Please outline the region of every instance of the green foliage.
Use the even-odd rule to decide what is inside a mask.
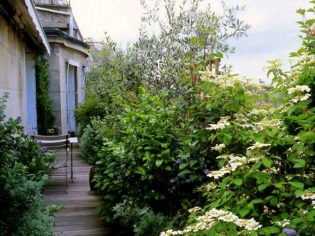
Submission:
[[[37,56],[36,59],[35,63],[36,77],[36,97],[37,109],[37,113],[38,121],[37,119],[38,129],[38,133],[43,135],[46,134],[47,130],[51,128],[55,120],[55,118],[52,111],[52,101],[49,96],[49,87],[50,89],[49,80],[49,66],[46,58],[41,56]]]
[[[221,14],[214,12],[210,5],[205,6],[201,4],[201,0],[187,1],[166,0],[162,1],[156,0],[152,5],[150,1],[140,0],[146,12],[142,17],[142,26],[140,30],[140,38],[136,44],[136,48],[139,64],[141,63],[142,72],[141,80],[156,93],[165,89],[175,91],[174,96],[177,96],[185,91],[187,83],[182,86],[179,74],[185,71],[189,71],[190,84],[194,75],[198,74],[198,70],[205,70],[211,59],[223,57],[223,53],[233,52],[235,49],[227,44],[227,40],[233,37],[240,37],[244,36],[250,27],[237,17],[237,13],[245,8],[237,6],[232,8],[222,3],[223,10]],[[157,26],[159,34],[157,35],[150,33],[147,29],[147,27]],[[164,21],[161,15],[164,8],[166,12]]]
[[[189,222],[189,226],[176,233],[172,230],[166,231],[161,235],[295,235],[314,235],[315,195],[314,168],[314,122],[315,117],[314,100],[314,75],[315,61],[313,48],[315,39],[312,27],[313,23],[305,17],[305,10],[298,10],[305,20],[301,22],[302,30],[306,35],[303,39],[303,47],[290,55],[296,59],[289,72],[283,72],[279,67],[278,61],[271,61],[269,74],[273,74],[275,88],[265,92],[270,99],[264,103],[249,110],[240,110],[229,117],[222,117],[219,122],[210,124],[208,136],[215,143],[221,144],[219,160],[219,170],[211,171],[208,176],[212,179],[201,188],[208,201],[202,208],[195,208]],[[222,86],[218,89],[218,93],[226,88]],[[314,7],[307,12],[314,12]]]
[[[125,201],[124,202],[116,205],[113,209],[114,213],[115,213],[114,218],[119,220],[120,226],[121,231],[121,226],[126,227],[132,227],[132,231],[134,235],[141,236],[141,235],[146,236],[152,236],[159,235],[160,232],[170,227],[173,227],[173,223],[174,219],[173,220],[167,217],[160,213],[154,213],[152,209],[148,207],[141,208],[137,205],[131,203],[133,202]]]
[[[100,151],[103,143],[103,139],[106,133],[105,127],[106,127],[100,119],[92,119],[91,124],[87,125],[85,129],[83,134],[80,139],[80,148],[81,154],[85,160],[86,160],[91,164],[95,164],[98,159],[98,154]]]
[[[206,180],[206,174],[211,170],[217,168],[216,157],[218,151],[211,149],[212,140],[208,138],[205,128],[209,122],[216,122],[223,116],[228,116],[241,109],[248,110],[256,101],[246,103],[247,93],[256,92],[251,88],[244,89],[241,82],[232,86],[226,86],[224,90],[219,90],[220,84],[213,82],[209,83],[201,79],[207,76],[198,72],[204,70],[212,59],[223,57],[223,53],[233,50],[225,42],[229,37],[241,37],[249,27],[237,19],[236,14],[241,8],[229,8],[225,6],[224,14],[220,17],[209,9],[201,9],[198,1],[193,1],[190,9],[185,2],[177,15],[174,1],[164,1],[167,7],[168,21],[162,24],[157,17],[158,13],[146,7],[149,13],[143,23],[159,22],[161,33],[159,37],[147,35],[143,27],[138,43],[129,47],[123,54],[109,38],[99,51],[94,53],[94,68],[87,80],[87,100],[76,111],[76,117],[84,130],[81,140],[82,153],[89,162],[96,164],[95,183],[98,190],[104,197],[104,203],[100,210],[103,220],[113,222],[113,207],[128,197],[135,203],[135,209],[149,207],[156,215],[162,214],[171,218],[181,213],[183,222],[187,215],[186,210],[195,204],[204,204],[205,198],[197,190]],[[232,136],[228,133],[222,136],[227,144],[231,143]]]
[[[116,44],[107,36],[106,42],[100,44],[100,51],[92,52],[94,64],[95,62],[94,69],[88,75],[86,89],[86,101],[75,110],[75,117],[80,124],[81,130],[80,135],[82,135],[84,129],[91,121],[94,117],[98,117],[102,119],[108,115],[115,114],[119,114],[123,108],[121,106],[123,98],[126,102],[134,98],[133,88],[135,88],[134,81],[131,79],[135,77],[132,73],[134,66],[130,65],[129,56],[125,54],[122,50],[116,48]]]
[[[7,119],[4,113],[6,95],[0,99],[0,192],[0,235],[51,235],[51,228],[54,223],[54,219],[50,214],[50,212],[45,210],[44,204],[42,197],[43,186],[48,181],[48,171],[50,164],[55,161],[55,156],[51,154],[46,154],[42,152],[39,145],[28,137],[24,137],[23,132],[23,127],[20,125],[21,117]]]

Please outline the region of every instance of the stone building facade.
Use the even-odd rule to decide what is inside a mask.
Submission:
[[[10,93],[6,103],[7,107],[5,111],[7,117],[11,117],[15,118],[21,116],[22,120],[22,124],[25,128],[25,134],[31,134],[36,132],[37,123],[36,112],[36,93],[34,59],[35,55],[42,54],[50,55],[50,46],[43,30],[39,22],[33,2],[30,0],[1,0],[0,3],[0,97],[5,93]]]
[[[37,134],[37,119],[41,119],[36,114],[36,90],[35,67],[35,56],[40,54],[45,56],[48,60],[50,73],[50,82],[49,95],[53,102],[53,112],[56,118],[55,124],[51,124],[52,128],[55,126],[60,128],[59,134],[76,133],[78,129],[76,121],[74,117],[74,110],[84,99],[85,76],[88,69],[88,62],[90,57],[86,50],[90,47],[83,42],[83,38],[73,15],[70,4],[64,0],[0,0],[0,96],[5,92],[9,92],[9,98],[7,102],[7,108],[5,112],[8,117],[22,116],[22,124],[25,128],[25,134]]]
[[[53,111],[56,118],[55,126],[60,127],[61,133],[77,133],[78,127],[77,123],[74,117],[74,110],[84,99],[85,78],[88,67],[89,54],[87,52],[88,44],[84,43],[83,39],[68,2],[61,0],[57,1],[53,0],[35,0],[36,8],[40,23],[43,27],[51,48],[51,54],[48,58],[50,69],[50,96],[53,101]]]

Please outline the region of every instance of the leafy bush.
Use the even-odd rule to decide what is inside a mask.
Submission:
[[[80,148],[81,154],[85,160],[86,159],[90,164],[95,164],[98,159],[98,155],[101,149],[103,143],[103,139],[105,135],[105,127],[106,127],[100,119],[93,119],[90,124],[88,124],[84,130],[83,134],[80,139]]]
[[[270,100],[262,106],[245,111],[241,110],[228,117],[222,117],[219,122],[211,124],[207,127],[209,139],[220,145],[212,147],[219,149],[218,161],[220,169],[209,172],[210,182],[201,188],[208,200],[205,206],[192,208],[189,224],[182,230],[169,230],[161,233],[161,235],[290,235],[315,235],[315,210],[314,153],[314,122],[315,117],[314,96],[315,60],[313,51],[315,39],[312,27],[314,20],[306,20],[300,23],[306,36],[303,41],[303,47],[290,55],[296,58],[296,64],[291,67],[291,72],[283,72],[277,65],[277,61],[272,61],[271,70],[267,73],[275,75],[273,81],[275,88],[265,93],[276,100]],[[305,20],[305,10],[299,10],[298,13],[302,14]],[[226,135],[231,137],[230,141],[225,140]],[[314,7],[307,11],[314,12]],[[222,91],[226,86],[221,86]]]
[[[211,140],[205,138],[207,134],[203,128],[206,123],[212,120],[217,120],[217,113],[204,111],[211,103],[213,111],[221,107],[221,114],[229,114],[237,108],[237,102],[241,98],[235,95],[244,89],[239,81],[228,92],[216,97],[217,106],[212,105],[212,99],[195,99],[194,105],[188,106],[186,102],[179,98],[171,101],[166,92],[161,92],[160,96],[153,96],[142,88],[139,89],[138,96],[134,103],[125,104],[125,112],[115,118],[108,117],[102,121],[103,130],[109,130],[103,133],[104,142],[98,157],[95,179],[97,188],[104,193],[105,201],[102,211],[103,219],[108,221],[112,219],[111,209],[118,203],[123,201],[128,195],[135,203],[148,205],[155,212],[160,212],[168,216],[173,216],[183,209],[188,209],[193,204],[201,204],[204,200],[196,190],[206,179],[206,174],[217,166],[215,159],[217,151],[210,148]],[[218,92],[215,82],[207,89],[213,92]],[[227,133],[223,137],[226,142],[231,142],[232,136]],[[206,83],[201,83],[198,89],[205,88]],[[111,120],[115,120],[116,127],[112,126]],[[244,104],[237,109],[247,109]],[[229,107],[234,101],[235,106]],[[245,93],[241,93],[244,98]],[[89,140],[93,140],[92,136]]]
[[[119,220],[120,225],[119,228],[120,233],[122,233],[122,227],[126,227],[124,234],[133,232],[136,236],[152,236],[157,235],[164,229],[168,227],[172,227],[173,220],[167,217],[160,213],[155,214],[151,208],[147,207],[140,208],[140,206],[136,205],[129,201],[124,201],[123,203],[119,203],[113,208],[114,214],[115,212],[114,218]],[[128,230],[128,227],[132,227]],[[119,232],[116,233],[119,234]]]
[[[54,219],[47,210],[46,212],[42,196],[43,187],[48,179],[48,171],[50,164],[55,161],[54,155],[42,153],[39,145],[29,138],[24,136],[22,132],[24,128],[20,125],[21,117],[6,119],[4,112],[6,95],[0,99],[0,166],[0,235],[51,235],[51,228],[54,223]]]

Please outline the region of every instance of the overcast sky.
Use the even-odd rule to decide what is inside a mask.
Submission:
[[[274,59],[281,59],[284,64],[288,66],[289,53],[298,49],[301,44],[300,38],[298,37],[299,29],[297,22],[302,19],[296,12],[297,8],[310,8],[309,0],[226,0],[227,5],[237,3],[242,5],[246,5],[246,9],[240,17],[252,27],[248,32],[248,37],[244,37],[234,41],[232,45],[236,46],[236,53],[229,56],[229,60],[225,59],[223,63],[232,64],[234,72],[246,77],[252,78],[257,81],[261,79],[268,83],[271,80],[266,78],[266,73],[263,69],[267,64],[267,60]],[[123,46],[128,42],[134,42],[138,39],[141,15],[144,11],[139,0],[71,0],[72,9],[84,39],[90,37],[97,41],[101,40],[104,36],[105,30],[119,44]],[[204,2],[211,2],[213,6],[218,5],[219,0],[204,0]]]

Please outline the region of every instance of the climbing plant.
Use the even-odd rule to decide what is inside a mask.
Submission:
[[[52,101],[49,96],[49,86],[50,88],[49,79],[49,66],[48,62],[46,58],[42,56],[37,56],[36,59],[35,63],[36,77],[36,95],[37,111],[37,115],[38,133],[41,134],[45,134],[47,133],[47,129],[51,128],[55,120],[55,118],[52,111]]]

